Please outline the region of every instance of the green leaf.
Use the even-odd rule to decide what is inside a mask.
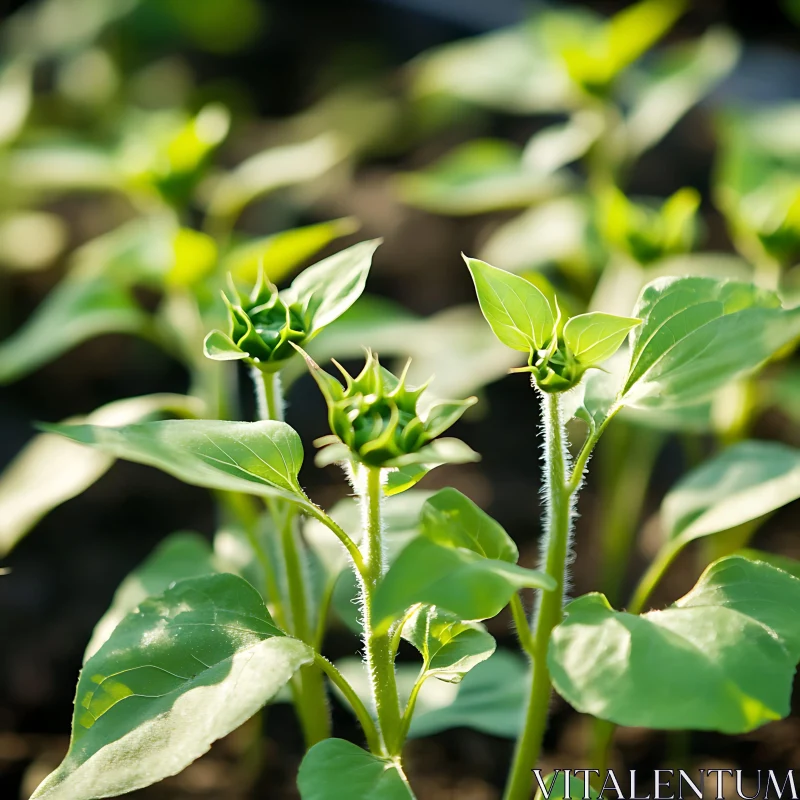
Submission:
[[[464,257],[473,278],[482,313],[499,340],[508,347],[527,353],[546,347],[554,334],[555,320],[550,305],[542,292],[530,282],[521,277],[504,271],[476,259]]]
[[[740,734],[788,714],[795,665],[800,655],[800,632],[795,611],[800,601],[800,580],[778,569],[736,556],[719,560],[708,569],[691,592],[668,609],[637,616],[613,610],[601,594],[588,594],[567,605],[566,620],[553,631],[548,659],[555,689],[578,710],[623,725],[668,729],[701,729]],[[693,698],[691,703],[675,703],[675,697]]]
[[[301,763],[298,775],[298,786],[302,800],[414,800],[414,796],[397,762],[375,756],[348,741],[333,738],[322,741],[310,749]]]
[[[267,236],[248,240],[236,245],[226,253],[221,270],[226,273],[230,272],[236,280],[246,284],[253,284],[257,281],[259,267],[263,265],[266,277],[273,283],[279,283],[297,267],[336,239],[353,233],[358,227],[358,223],[352,218],[344,218],[291,229]]]
[[[208,488],[242,492],[265,496],[278,496],[301,504],[308,503],[296,479],[304,457],[299,435],[285,423],[272,421],[238,422],[203,420],[171,420],[132,425],[116,428],[87,425],[52,425],[44,427],[83,444],[91,445],[115,457],[154,466],[187,483]]]
[[[587,367],[602,363],[615,354],[630,331],[641,324],[641,320],[616,316],[600,312],[591,312],[573,317],[566,322],[563,332],[565,342],[573,355],[580,364]]]
[[[671,48],[656,56],[655,69],[644,77],[643,86],[638,87],[627,120],[627,133],[626,142],[630,157],[634,158],[658,143],[686,112],[713,89],[735,66],[739,58],[741,47],[738,37],[727,29],[715,27],[697,39]]]
[[[314,660],[309,646],[283,635],[275,626],[256,590],[237,576],[222,574],[182,581],[157,598],[147,599],[118,625],[107,642],[86,662],[78,683],[71,746],[63,763],[41,784],[32,797],[38,800],[87,800],[127,793],[175,774],[209,750],[211,743],[233,731],[269,701],[300,667]]]
[[[797,578],[800,578],[800,561],[786,556],[767,552],[749,548],[745,548],[736,552],[736,555],[755,561],[760,561],[768,564],[790,574]]]
[[[800,309],[782,309],[777,295],[749,284],[698,277],[676,278],[656,279],[645,287],[634,311],[634,316],[644,319],[642,325],[633,332],[630,368],[622,392],[622,402],[627,405],[665,408],[696,403],[706,398],[731,379],[751,371],[800,334]]]
[[[480,620],[496,616],[507,604],[512,594],[520,588],[537,588],[549,590],[555,587],[552,579],[543,573],[498,560],[485,558],[470,550],[442,546],[423,536],[412,541],[399,555],[376,590],[373,603],[374,623],[376,630],[387,631],[393,622],[401,617],[406,610],[417,603],[435,605],[465,620]]]
[[[702,608],[713,606],[728,608],[755,619],[774,632],[796,663],[800,660],[800,629],[794,609],[800,608],[800,579],[784,569],[760,560],[731,556],[719,560],[707,568],[693,589],[674,604],[679,608]],[[797,562],[786,558],[785,565],[796,568]]]
[[[495,652],[496,642],[481,623],[462,621],[456,616],[443,611],[433,606],[423,606],[405,624],[402,636],[416,648],[423,658],[423,669],[426,674],[451,683],[459,683],[470,670],[487,659]]]
[[[234,220],[249,203],[280,188],[316,180],[342,161],[347,155],[347,150],[340,138],[330,133],[325,133],[303,142],[272,147],[249,157],[230,172],[223,176],[215,187],[208,208],[209,215]]]
[[[528,666],[522,657],[510,651],[498,650],[488,660],[479,664],[465,676],[462,682],[456,685],[435,681],[426,682],[419,694],[409,735],[417,738],[432,735],[441,731],[459,727],[468,727],[491,735],[512,739],[516,738],[522,729],[528,682]]]
[[[106,333],[138,333],[147,325],[147,317],[126,290],[101,277],[89,280],[67,279],[59,284],[47,297],[23,326],[0,344],[0,384],[9,383],[23,377],[87,340]]]
[[[97,480],[110,468],[114,460],[110,455],[82,447],[59,436],[46,433],[33,437],[0,475],[0,556],[7,555],[42,517],[64,502],[80,494]],[[97,425],[119,425],[141,420],[146,417],[173,414],[181,416],[200,416],[204,405],[197,399],[181,395],[157,394],[115,401],[99,408],[86,417],[85,421]]]
[[[480,460],[480,455],[470,448],[464,441],[451,437],[440,437],[425,445],[415,452],[402,455],[386,462],[386,466],[402,469],[409,466],[420,465],[425,468],[425,473],[438,466],[445,464],[459,464],[476,462]],[[424,475],[420,474],[419,479]]]
[[[199,577],[217,572],[211,548],[205,538],[194,532],[176,532],[164,539],[143,563],[126,576],[115,592],[111,605],[95,626],[89,643],[84,654],[84,664],[107,641],[121,620],[149,597],[159,596],[174,583],[186,579]]]
[[[578,778],[573,774],[568,777],[568,785],[565,785],[565,774],[563,770],[558,770],[542,778],[538,776],[539,770],[535,770],[534,774],[538,781],[541,780],[534,800],[579,800],[584,797],[593,800],[599,800],[600,795],[590,786],[588,796],[586,792],[586,788],[584,780]]]
[[[465,548],[487,558],[516,563],[519,556],[518,550],[514,542],[500,525],[462,493],[452,488],[444,488],[429,498],[422,507],[420,521],[421,531],[426,537],[440,545]]]
[[[661,517],[666,537],[684,543],[722,531],[728,530],[772,512],[800,497],[800,450],[778,442],[746,441],[735,444],[693,470],[680,480],[666,496],[662,504]]]
[[[397,178],[397,190],[403,202],[430,212],[455,216],[479,214],[504,209],[523,207],[556,194],[566,183],[564,176],[556,172],[560,165],[558,153],[544,152],[544,147],[532,154],[531,163],[527,165],[520,148],[504,140],[480,139],[459,146],[433,165],[422,171],[400,174]],[[546,158],[555,163],[552,169],[544,169]],[[576,149],[580,143],[570,141],[566,143]],[[541,168],[536,162],[537,157],[541,162]],[[558,146],[556,141],[547,144]]]
[[[351,307],[363,292],[373,255],[382,240],[377,239],[360,243],[337,253],[306,269],[293,282],[287,295],[312,311],[312,332],[320,330],[335,320]]]

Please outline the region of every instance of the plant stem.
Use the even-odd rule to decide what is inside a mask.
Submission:
[[[309,616],[306,593],[306,582],[295,524],[295,508],[285,501],[276,500],[268,504],[279,534],[288,596],[288,608],[290,621],[289,632],[297,638],[313,647],[318,646]],[[324,680],[319,665],[303,666],[291,682],[294,703],[303,731],[306,747],[310,747],[331,735],[330,717]],[[283,421],[283,399],[279,374],[275,372],[264,372],[253,366],[251,373],[255,389],[258,415],[261,420]]]
[[[601,588],[613,606],[621,601],[622,587],[629,563],[634,540],[655,462],[664,440],[663,434],[659,431],[636,429],[629,425],[619,425],[611,434],[613,447],[600,455],[606,455],[600,472],[603,479],[601,510],[602,577]]]
[[[350,704],[364,731],[370,751],[379,752],[381,748],[380,736],[373,720],[367,709],[350,684],[333,664],[320,654],[315,652],[315,662],[331,681],[340,691]]]
[[[547,502],[547,527],[544,544],[544,571],[557,582],[554,591],[542,592],[537,612],[533,640],[533,662],[532,677],[523,732],[518,740],[508,784],[504,796],[505,800],[528,800],[532,796],[533,778],[531,770],[539,760],[547,719],[551,690],[551,681],[547,663],[547,652],[552,629],[562,621],[566,565],[570,537],[572,490],[567,474],[566,439],[559,395],[547,393],[543,395],[545,438],[545,459]]]
[[[391,638],[390,634],[375,634],[372,623],[372,605],[374,592],[383,575],[385,555],[381,523],[382,488],[380,468],[364,467],[366,482],[361,497],[364,531],[365,559],[365,575],[358,575],[361,585],[365,656],[372,689],[382,742],[382,755],[397,756],[401,745],[399,739],[401,721]]]
[[[533,657],[534,651],[534,642],[530,626],[519,592],[515,592],[510,601],[510,606],[519,642],[524,651],[531,657]]]

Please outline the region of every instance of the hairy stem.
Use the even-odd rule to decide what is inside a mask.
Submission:
[[[298,533],[295,529],[296,513],[295,507],[283,500],[273,500],[268,506],[280,535],[280,542],[286,581],[289,632],[297,638],[313,647],[317,646],[316,635],[311,621],[307,602],[305,573],[302,560]],[[315,664],[303,667],[292,680],[291,685],[294,703],[303,731],[306,746],[310,747],[331,735],[330,716],[324,680],[319,666]],[[283,399],[279,374],[275,372],[265,373],[253,366],[251,373],[255,389],[258,415],[261,420],[283,421]]]
[[[531,770],[539,760],[546,726],[551,692],[551,681],[547,663],[547,652],[552,629],[562,621],[566,566],[570,534],[572,495],[571,485],[567,472],[566,440],[559,394],[543,394],[545,439],[545,470],[547,502],[547,526],[543,550],[544,570],[556,581],[556,589],[542,593],[535,620],[532,654],[533,662],[532,676],[523,732],[517,743],[510,776],[504,796],[505,800],[528,800],[532,795],[534,777]]]
[[[359,576],[362,598],[362,619],[364,630],[365,657],[375,704],[384,755],[397,756],[401,745],[399,738],[401,722],[391,634],[376,634],[373,628],[372,607],[374,592],[383,575],[385,557],[381,517],[382,495],[381,472],[379,468],[365,467],[366,479],[361,495],[364,531],[365,561],[365,574]]]

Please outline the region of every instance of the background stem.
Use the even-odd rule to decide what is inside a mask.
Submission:
[[[532,678],[523,732],[517,743],[508,784],[504,796],[506,800],[531,800],[534,780],[531,770],[539,760],[547,719],[551,690],[551,682],[547,662],[547,651],[552,630],[562,620],[566,565],[570,534],[572,493],[568,481],[565,431],[561,411],[559,394],[543,394],[545,438],[545,470],[547,505],[547,527],[544,546],[544,569],[556,582],[556,590],[541,593],[534,629]]]

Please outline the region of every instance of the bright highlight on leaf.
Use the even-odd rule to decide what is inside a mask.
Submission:
[[[77,688],[71,745],[65,761],[39,787],[32,797],[38,800],[88,800],[128,793],[177,773],[208,750],[212,742],[234,730],[268,702],[302,665],[314,659],[310,647],[279,632],[258,594],[247,582],[233,575],[212,575],[182,581],[159,597],[150,598],[123,619],[102,647],[85,663]]]

